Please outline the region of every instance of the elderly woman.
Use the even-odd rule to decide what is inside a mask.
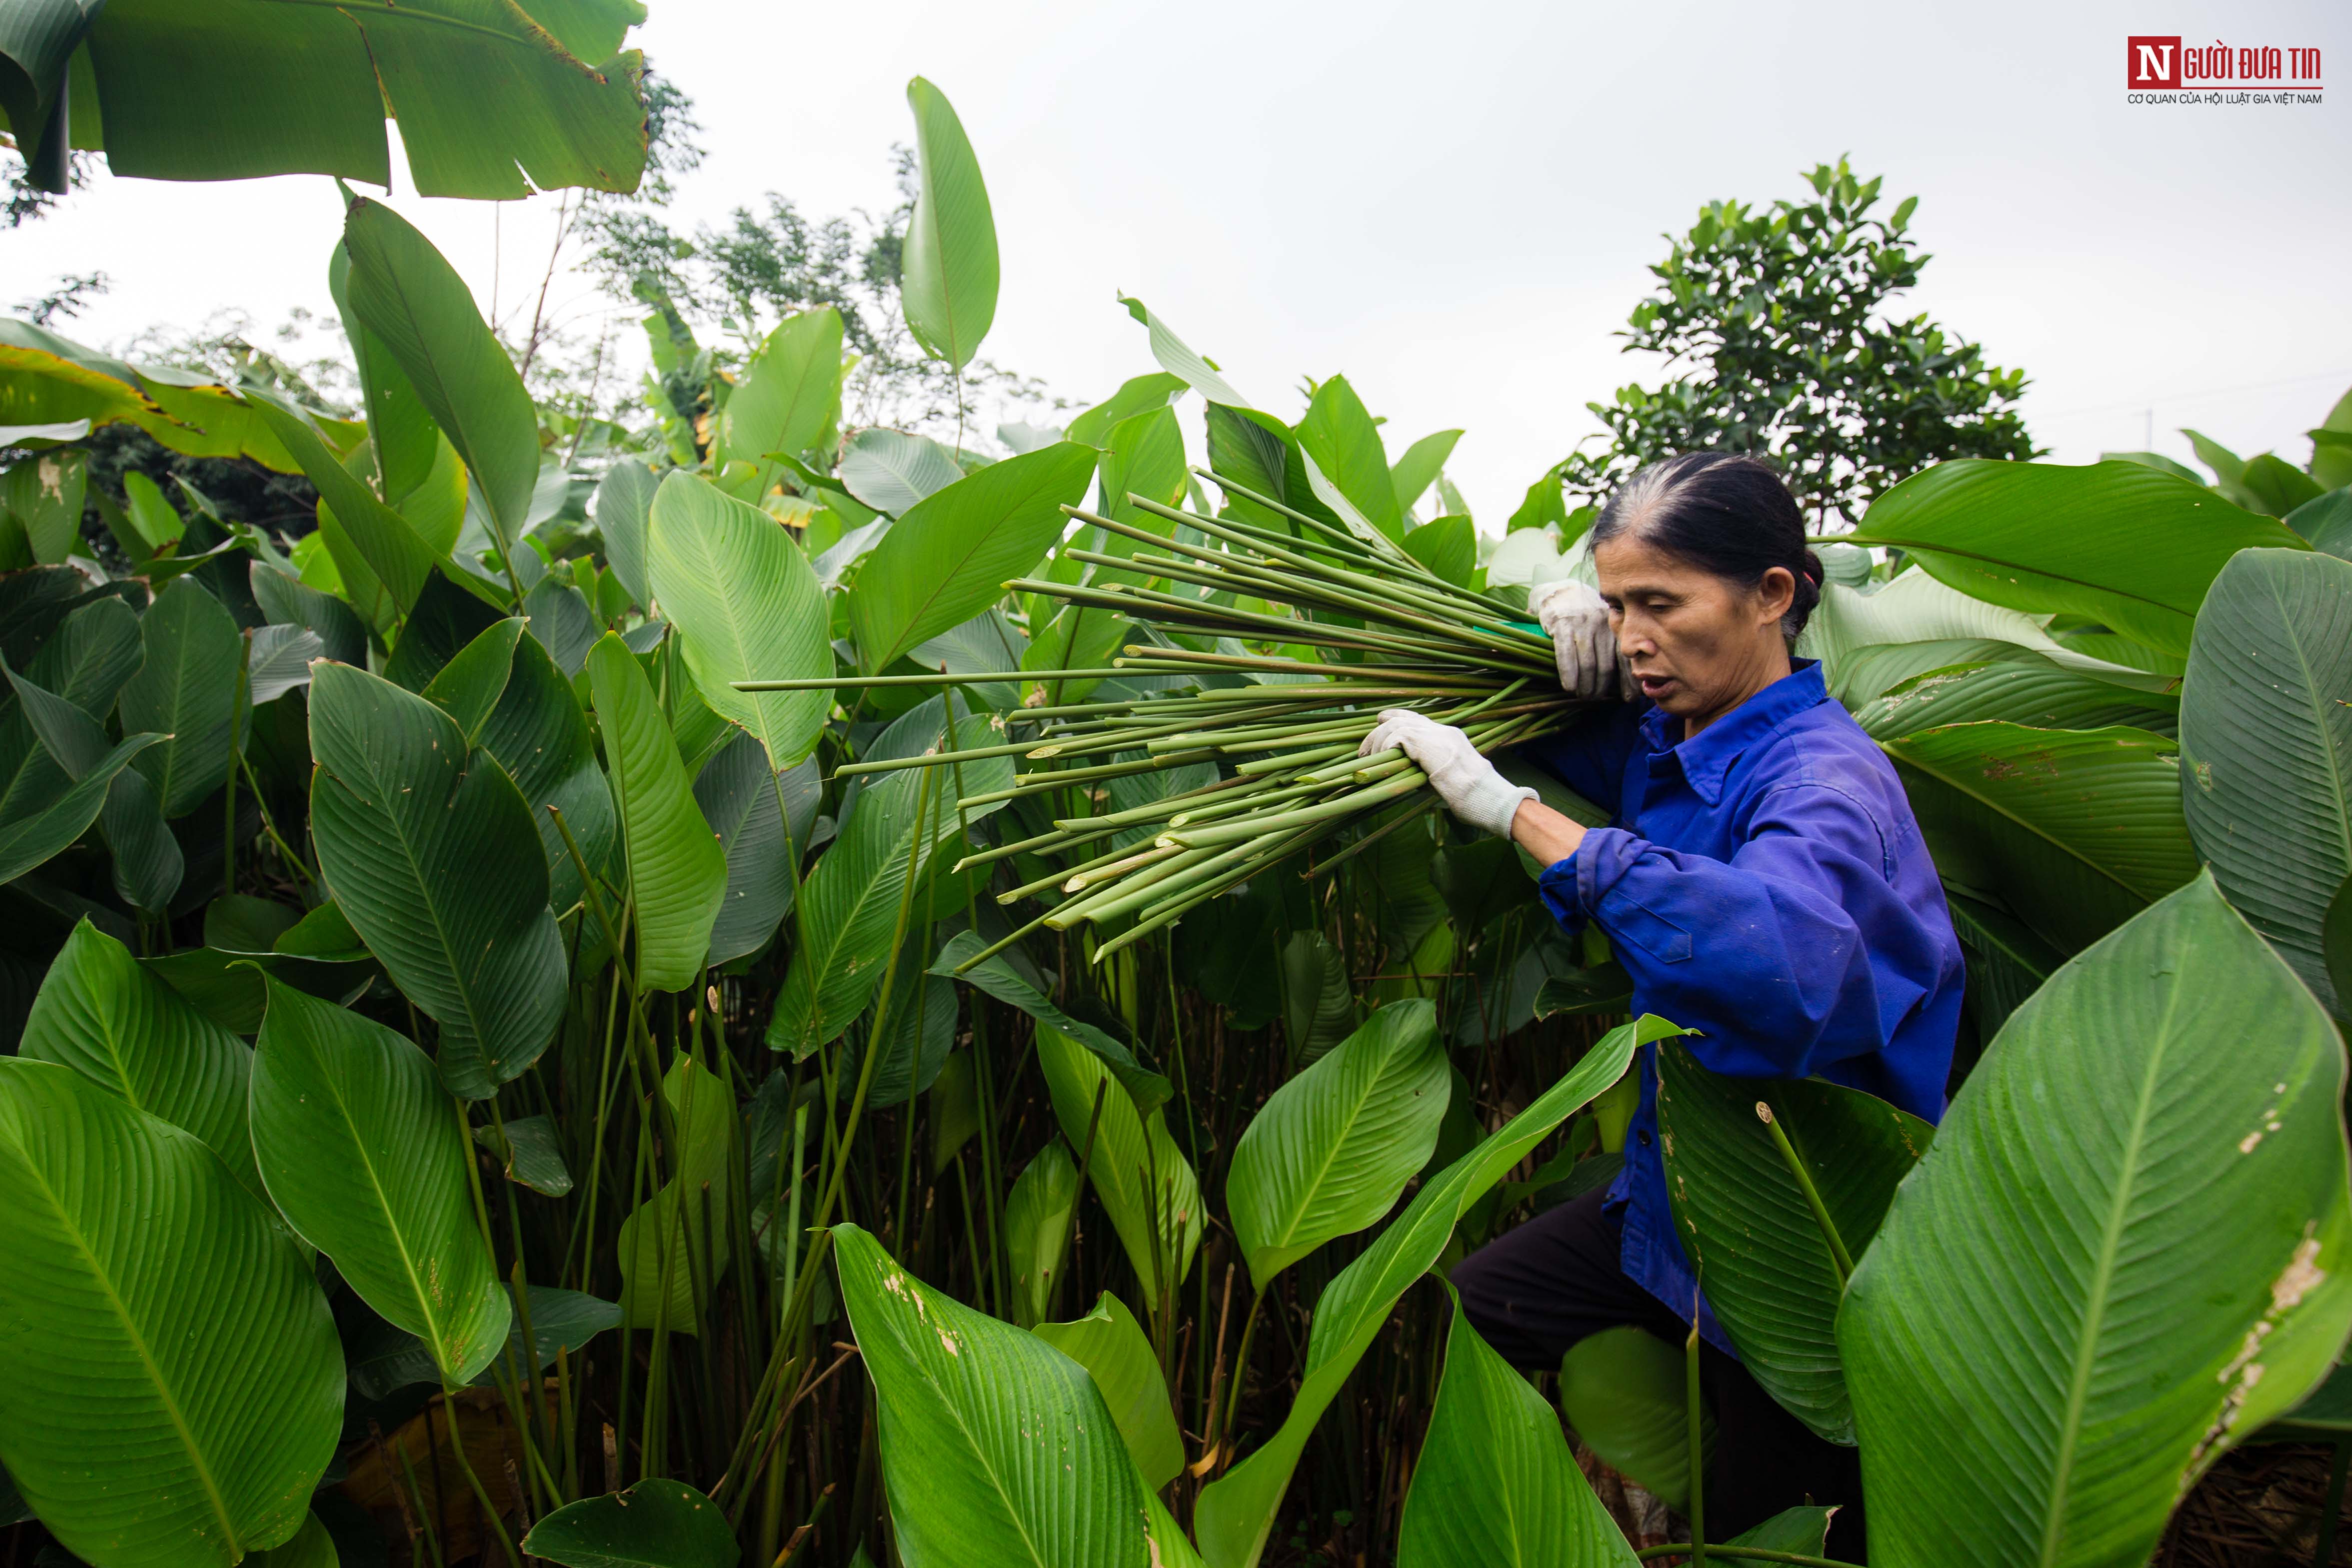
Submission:
[[[1962,961],[1936,873],[1894,768],[1826,690],[1819,666],[1789,652],[1821,592],[1797,505],[1771,468],[1749,457],[1697,453],[1644,468],[1609,500],[1591,534],[1600,590],[1562,582],[1538,593],[1537,607],[1568,691],[1611,701],[1562,737],[1530,748],[1531,759],[1612,814],[1611,826],[1588,830],[1504,779],[1459,731],[1398,709],[1363,743],[1367,752],[1400,746],[1421,764],[1455,816],[1521,845],[1541,864],[1540,896],[1566,930],[1597,925],[1633,981],[1633,1008],[1700,1031],[1685,1043],[1707,1070],[1746,1079],[1821,1078],[1868,1092],[1929,1121],[1940,1117],[1961,1004]],[[1655,1063],[1646,1050],[1623,1171],[1612,1186],[1546,1211],[1465,1260],[1453,1273],[1470,1320],[1496,1350],[1523,1369],[1552,1369],[1577,1341],[1610,1326],[1640,1325],[1680,1345],[1695,1312],[1704,1340],[1702,1378],[1719,1418],[1706,1492],[1710,1532],[1721,1539],[1806,1500],[1847,1505],[1831,1535],[1833,1554],[1861,1560],[1861,1500],[1854,1451],[1822,1442],[1766,1396],[1739,1366],[1705,1304],[1672,1221],[1656,1129]]]

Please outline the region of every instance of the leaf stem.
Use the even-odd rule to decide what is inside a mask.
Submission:
[[[1843,1292],[1853,1271],[1853,1261],[1812,1179],[1769,1104],[1759,1100],[1755,1106],[1757,1114],[1767,1126],[1775,1144],[1810,1206],[1827,1247]]]

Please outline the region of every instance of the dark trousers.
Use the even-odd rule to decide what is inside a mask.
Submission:
[[[1604,1211],[1605,1191],[1594,1191],[1545,1211],[1465,1258],[1450,1274],[1470,1322],[1498,1354],[1521,1370],[1556,1372],[1567,1349],[1593,1333],[1627,1324],[1643,1328],[1679,1348],[1687,1342],[1687,1323],[1622,1272],[1621,1228]],[[1717,1439],[1704,1490],[1709,1540],[1726,1542],[1785,1509],[1807,1503],[1842,1504],[1829,1533],[1829,1555],[1865,1563],[1858,1451],[1823,1441],[1769,1396],[1735,1359],[1702,1342],[1701,1383],[1717,1420]]]

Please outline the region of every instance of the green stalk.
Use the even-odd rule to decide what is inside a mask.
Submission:
[[[730,683],[732,689],[750,692],[886,688],[905,686],[1017,684],[1039,680],[1040,672],[1017,671],[960,674],[942,672],[899,675],[847,676],[741,681]],[[1055,679],[1112,678],[1125,672],[1104,668],[1050,672]],[[1040,591],[1057,594],[1064,585],[1046,584]]]
[[[1766,1125],[1778,1150],[1803,1194],[1819,1226],[1837,1275],[1842,1294],[1853,1271],[1853,1261],[1813,1180],[1769,1104],[1759,1100],[1755,1106],[1756,1113]]]
[[[1697,1301],[1694,1291],[1693,1322],[1685,1343],[1685,1409],[1689,1477],[1688,1512],[1692,1534],[1690,1555],[1693,1563],[1704,1563],[1709,1554],[1706,1541],[1704,1479],[1703,1408],[1700,1371],[1700,1336],[1696,1322]]]

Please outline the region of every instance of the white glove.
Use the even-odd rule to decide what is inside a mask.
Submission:
[[[1433,786],[1456,818],[1497,836],[1507,838],[1520,801],[1538,798],[1535,789],[1511,785],[1483,755],[1463,730],[1437,723],[1424,715],[1409,709],[1388,709],[1380,714],[1381,721],[1360,745],[1360,757],[1400,747],[1426,773]]]
[[[1538,587],[1530,596],[1530,609],[1553,645],[1560,686],[1570,695],[1580,697],[1632,699],[1638,688],[1630,671],[1622,666],[1615,633],[1610,625],[1607,606],[1595,588],[1570,578]]]

